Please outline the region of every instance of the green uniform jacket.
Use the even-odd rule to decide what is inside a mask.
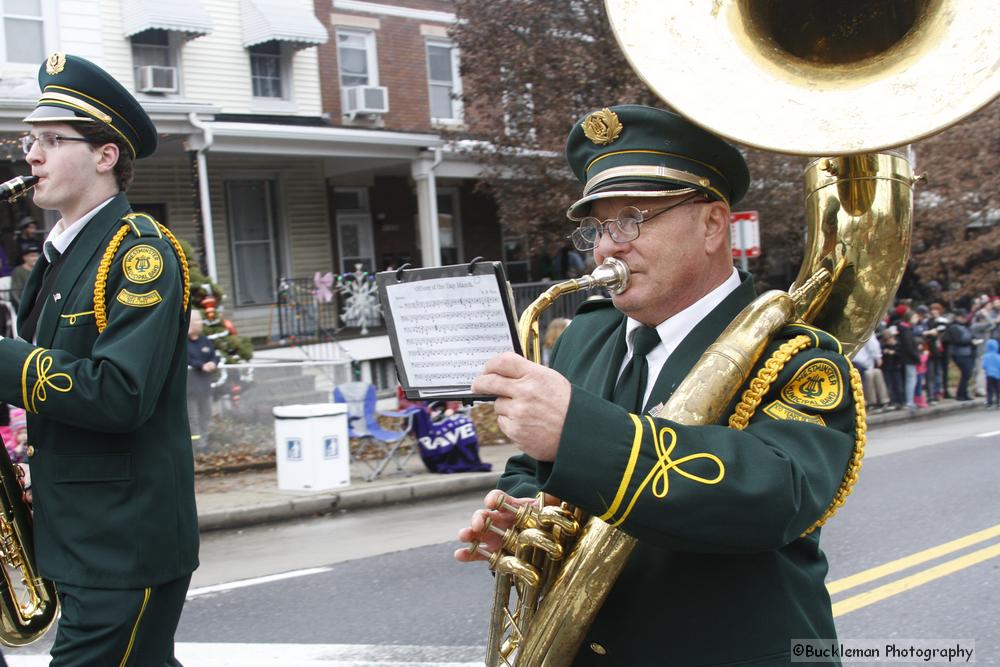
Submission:
[[[573,383],[567,418],[555,463],[541,463],[523,455],[510,460],[498,486],[514,496],[531,496],[541,489],[633,534],[640,541],[590,629],[574,664],[635,666],[754,665],[788,664],[792,638],[835,638],[829,595],[824,584],[828,564],[819,546],[820,530],[800,537],[827,509],[844,476],[855,442],[855,413],[848,362],[833,337],[806,326],[788,326],[765,352],[761,364],[783,343],[798,335],[808,336],[808,346],[784,365],[744,431],[718,426],[689,427],[664,419],[633,415],[610,401],[625,349],[625,317],[607,302],[581,309],[554,349],[552,365]],[[751,278],[741,273],[742,284],[686,337],[661,370],[646,410],[667,399],[706,349],[754,295]]]
[[[0,339],[0,400],[26,408],[33,489],[35,546],[41,575],[54,581],[84,587],[121,589],[154,586],[188,574],[197,567],[198,533],[193,481],[193,462],[186,403],[186,316],[182,266],[170,241],[147,216],[128,217],[131,205],[121,192],[85,225],[71,246],[37,325],[36,345],[16,339]],[[130,228],[106,270],[106,328],[99,334],[94,289],[104,251],[124,224]],[[41,256],[27,283],[19,315],[23,322],[40,288],[48,262]]]

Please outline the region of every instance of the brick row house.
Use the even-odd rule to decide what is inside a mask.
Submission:
[[[199,250],[206,271],[226,292],[227,315],[242,333],[261,343],[274,342],[281,334],[276,310],[281,277],[310,280],[316,272],[375,271],[407,262],[419,267],[466,261],[478,255],[507,260],[513,281],[528,279],[526,262],[512,255],[520,240],[504,238],[491,200],[473,190],[480,169],[447,141],[446,130],[464,129],[458,52],[447,36],[456,18],[448,0],[62,0],[0,0],[0,179],[29,172],[17,142],[38,91],[35,80],[38,64],[50,51],[67,51],[96,61],[134,91],[162,133],[158,153],[141,162],[129,196],[135,207],[153,214]],[[54,213],[37,210],[27,198],[0,208],[0,230],[9,244],[17,221],[30,214],[45,231],[56,222]],[[353,350],[364,359],[388,356],[388,343],[378,339]]]

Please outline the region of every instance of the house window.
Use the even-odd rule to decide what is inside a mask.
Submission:
[[[374,32],[367,30],[337,28],[337,54],[341,86],[378,86],[378,73],[375,49],[375,39]]]
[[[131,42],[134,77],[137,91],[161,93],[168,92],[176,92],[178,82],[175,61],[175,46],[169,31],[158,29],[149,29],[131,36]],[[157,68],[152,71],[147,68]],[[143,70],[147,76],[142,75]]]
[[[3,22],[3,49],[7,62],[36,64],[44,59],[46,54],[45,48],[43,10],[43,0],[0,0]]]
[[[264,43],[249,47],[253,96],[260,98],[271,98],[282,99],[284,95],[284,88],[282,79],[283,69],[282,44],[276,40]]]
[[[276,278],[280,270],[278,237],[276,231],[275,204],[274,200],[275,182],[271,179],[226,180],[226,200],[232,249],[233,279],[237,305],[241,306],[267,304],[275,301]]]
[[[458,51],[450,42],[428,41],[426,46],[427,50],[429,97],[432,120],[440,122],[457,122],[461,120],[461,104],[458,98],[461,91],[458,62]]]

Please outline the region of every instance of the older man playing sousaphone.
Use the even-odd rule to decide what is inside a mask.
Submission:
[[[837,494],[855,448],[857,410],[850,366],[835,338],[807,325],[786,325],[766,349],[750,378],[761,376],[743,430],[725,425],[688,426],[646,414],[654,405],[667,400],[705,350],[756,295],[751,276],[732,268],[729,210],[747,191],[750,176],[739,150],[674,113],[642,106],[625,105],[593,112],[574,125],[567,142],[567,161],[585,188],[567,214],[578,226],[571,235],[578,250],[592,250],[598,265],[610,256],[627,263],[632,277],[624,292],[583,306],[552,351],[551,370],[509,352],[492,359],[472,386],[477,393],[495,395],[499,428],[525,452],[511,459],[496,489],[458,537],[496,552],[500,537],[485,528],[487,519],[500,528],[511,526],[512,512],[498,508],[501,495],[511,504],[529,503],[539,494],[566,501],[638,538],[638,543],[591,626],[572,664],[627,665],[788,664],[791,640],[836,637],[825,579],[827,565],[816,526]],[[454,556],[461,562],[483,558],[462,547]]]

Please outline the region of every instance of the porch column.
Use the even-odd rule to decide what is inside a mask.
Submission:
[[[411,163],[411,172],[416,185],[418,205],[418,237],[420,241],[421,257],[421,263],[423,267],[434,267],[441,266],[441,261],[436,184],[436,179],[434,170],[441,160],[439,149],[432,154],[424,153]]]

